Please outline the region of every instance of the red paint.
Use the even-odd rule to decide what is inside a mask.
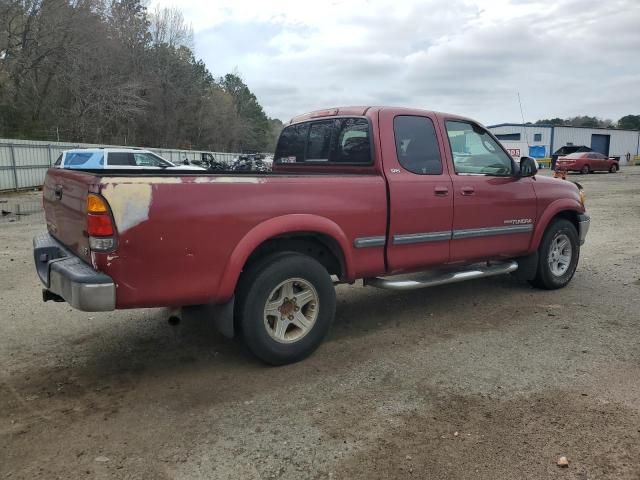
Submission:
[[[577,171],[577,172],[582,171],[586,166],[591,172],[596,171],[609,171],[614,164],[617,170],[619,167],[619,162],[615,159],[607,157],[605,155],[595,152],[577,152],[566,156],[559,157],[556,164],[556,170]]]
[[[87,214],[87,233],[91,236],[95,236],[99,237],[104,236],[109,236],[113,235],[114,231],[110,216],[107,212],[106,214]]]
[[[278,165],[273,170],[280,175],[232,176],[205,174],[178,174],[176,182],[166,183],[167,175],[118,177],[55,169],[48,172],[44,188],[44,201],[49,230],[89,263],[89,256],[81,254],[87,243],[85,203],[87,193],[104,193],[108,186],[112,195],[120,195],[113,183],[142,182],[150,185],[151,199],[146,217],[127,229],[122,229],[115,211],[117,250],[109,253],[93,252],[96,267],[113,278],[117,285],[117,308],[173,306],[226,301],[233,295],[238,278],[249,256],[262,243],[275,237],[294,234],[313,234],[331,238],[339,248],[344,271],[343,280],[352,280],[398,272],[419,270],[452,262],[462,262],[524,255],[537,249],[542,234],[553,217],[564,210],[583,212],[576,186],[570,182],[540,177],[533,178],[462,176],[455,174],[443,121],[460,117],[419,110],[381,107],[348,107],[337,109],[337,115],[365,115],[370,121],[374,143],[373,164],[368,167],[294,164]],[[415,175],[403,169],[396,156],[393,121],[396,115],[415,115],[427,117],[434,123],[443,164],[442,175]],[[394,236],[399,235],[503,226],[510,219],[531,219],[535,230],[525,233],[402,245],[393,243]],[[386,236],[386,246],[355,248],[354,242],[357,238]],[[293,120],[298,121],[335,114],[335,109],[302,115]],[[54,185],[64,186],[63,203],[52,198]]]

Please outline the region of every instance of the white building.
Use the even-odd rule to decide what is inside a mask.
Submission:
[[[529,125],[510,123],[504,123],[487,127],[499,140],[504,141],[526,142],[529,146],[530,156],[539,158],[549,157],[562,146],[588,146],[594,150],[609,156],[619,156],[621,163],[625,164],[628,153],[632,160],[635,155],[640,155],[640,131],[605,128],[573,127],[569,126]]]

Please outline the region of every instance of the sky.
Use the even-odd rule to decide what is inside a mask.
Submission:
[[[615,120],[626,114],[640,114],[640,0],[432,0],[428,1],[408,0],[182,0],[178,2],[154,0],[149,7],[178,7],[193,26],[196,54],[216,77],[236,70],[255,94],[268,115],[287,122],[292,116],[309,111],[343,105],[396,105],[442,111],[472,117],[485,124],[523,121],[518,102],[519,91],[525,122],[545,118],[594,115]]]

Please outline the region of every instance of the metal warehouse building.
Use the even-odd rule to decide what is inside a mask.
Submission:
[[[500,141],[518,141],[525,142],[529,145],[530,155],[537,158],[548,157],[561,147],[569,145],[584,145],[590,147],[595,151],[611,156],[619,156],[621,163],[625,163],[627,154],[632,158],[640,154],[640,131],[604,128],[540,125],[529,125],[513,123],[505,123],[487,127]]]

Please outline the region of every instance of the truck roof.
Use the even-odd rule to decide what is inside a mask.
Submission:
[[[468,118],[453,114],[422,109],[392,106],[342,106],[313,111],[296,116],[291,119],[288,124],[293,124],[324,117],[343,116],[362,116],[374,114],[382,110],[390,110],[400,114],[404,114],[408,115],[415,114],[424,114],[444,116],[448,118],[467,120],[478,123]]]
[[[145,149],[134,147],[90,147],[88,148],[76,148],[64,150],[65,153],[90,152],[124,152],[147,153],[154,153]]]

